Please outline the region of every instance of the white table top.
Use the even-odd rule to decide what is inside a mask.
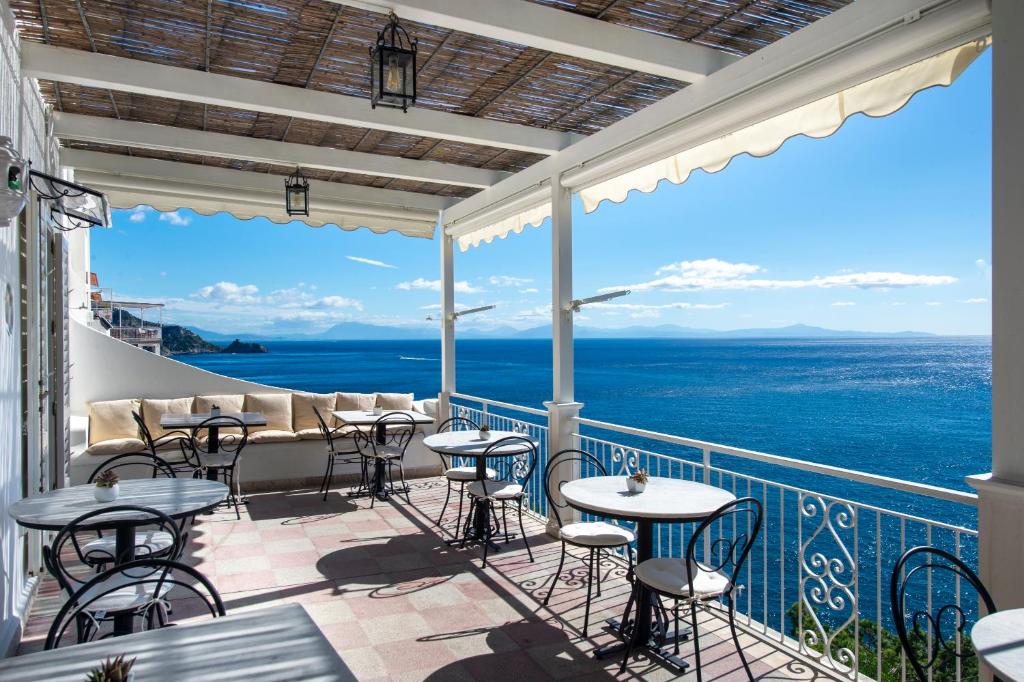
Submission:
[[[153,630],[0,660],[0,678],[6,682],[81,682],[89,671],[108,657],[124,654],[126,658],[137,658],[133,670],[139,682],[162,680],[217,682],[255,680],[262,682],[353,682],[357,680],[300,604],[287,604]]]
[[[199,425],[207,419],[211,419],[213,415],[208,413],[172,414],[165,414],[160,417],[160,425],[164,428],[191,428]],[[246,426],[262,426],[268,424],[265,415],[259,412],[229,412],[223,411],[217,416],[222,417],[228,417],[241,420]],[[231,422],[226,422],[223,426],[232,426]]]
[[[224,484],[214,481],[186,478],[123,479],[119,484],[119,498],[112,502],[97,502],[94,497],[94,485],[88,484],[53,490],[38,496],[22,499],[10,506],[8,513],[20,524],[27,527],[41,529],[60,529],[81,515],[94,510],[121,505],[133,505],[154,508],[173,518],[180,518],[211,507],[225,499],[230,490]],[[141,515],[136,513],[125,512],[115,515],[105,515],[94,519],[99,526],[112,521],[130,520]]]
[[[1024,682],[1024,609],[1012,609],[991,614],[980,619],[972,628],[971,637],[974,646],[980,658],[992,668],[993,672],[1006,682]]]
[[[539,441],[525,434],[508,431],[502,431],[492,430],[490,439],[481,439],[477,430],[469,431],[455,431],[433,434],[425,437],[423,443],[430,450],[444,454],[459,456],[472,457],[482,455],[489,446],[501,439],[514,436],[528,439],[535,447],[539,446]],[[510,456],[520,454],[530,449],[524,442],[520,442],[506,444],[489,453],[488,456]]]
[[[723,505],[736,499],[733,494],[725,490],[700,483],[671,478],[651,477],[643,493],[628,493],[625,475],[589,477],[566,482],[561,489],[561,493],[570,506],[588,512],[624,519],[678,521],[703,519]]]
[[[434,422],[434,418],[428,415],[412,410],[392,410],[382,409],[381,413],[374,415],[372,411],[362,410],[338,411],[333,411],[332,415],[341,421],[353,425],[373,425],[385,415],[399,413],[407,415],[412,418],[416,424],[428,424]],[[404,421],[394,416],[395,423],[399,424]]]

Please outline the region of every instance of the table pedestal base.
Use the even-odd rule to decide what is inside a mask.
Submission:
[[[449,545],[457,544],[461,547],[486,544],[489,550],[500,551],[501,546],[492,539],[503,530],[495,523],[491,524],[492,503],[485,498],[474,498],[471,503],[469,514],[466,521],[462,537],[453,538],[445,541]],[[509,538],[513,537],[510,533]]]
[[[668,634],[667,623],[664,627],[655,620],[650,626],[650,634],[646,643],[638,642],[634,649],[634,653],[643,649],[651,658],[684,674],[689,667],[689,662],[674,653],[675,634]],[[632,622],[627,623],[625,630],[620,620],[616,618],[606,619],[606,626],[605,630],[619,637],[620,641],[610,643],[597,648],[593,652],[595,657],[600,659],[623,654],[627,646],[627,642],[632,633]],[[692,630],[688,627],[680,627],[678,640],[683,641],[689,639]]]

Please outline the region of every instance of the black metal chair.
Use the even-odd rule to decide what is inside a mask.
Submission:
[[[583,631],[584,638],[588,630],[591,598],[595,571],[597,575],[597,597],[601,596],[600,566],[603,555],[607,551],[624,547],[629,567],[627,575],[632,579],[633,566],[631,545],[636,539],[635,533],[630,529],[604,521],[586,521],[563,523],[561,512],[570,506],[559,496],[553,494],[553,490],[557,491],[570,479],[596,475],[607,476],[607,469],[597,457],[585,451],[574,449],[558,451],[547,463],[544,476],[545,492],[549,510],[553,512],[558,525],[561,544],[561,553],[558,567],[552,579],[552,585],[543,602],[547,606],[558,579],[562,572],[569,545],[588,549],[588,560],[587,595]],[[556,481],[566,467],[574,467],[573,478],[562,478]]]
[[[112,471],[116,472],[120,469],[130,469],[131,473],[135,474],[149,470],[151,478],[175,478],[176,474],[172,466],[163,459],[148,452],[122,454],[109,458],[100,464],[87,479],[87,484],[92,484],[97,476],[104,471]],[[83,545],[83,553],[89,564],[100,570],[107,564],[114,561],[115,539],[112,535],[104,535],[102,529],[97,529],[96,539]],[[166,533],[154,532],[136,532],[136,551],[149,556],[163,556],[171,545],[171,539]],[[179,529],[184,533],[185,518],[179,524]]]
[[[179,441],[185,460],[194,466],[196,477],[204,476],[211,480],[220,480],[229,487],[230,495],[227,505],[233,505],[236,512],[236,518],[240,519],[239,502],[240,494],[236,474],[241,454],[248,441],[248,429],[239,418],[228,416],[217,416],[206,419],[192,429],[188,441]],[[218,433],[214,444],[211,432],[214,428]],[[230,429],[225,434],[224,429]]]
[[[72,594],[59,611],[49,630],[45,646],[47,650],[58,648],[72,625],[76,627],[76,644],[109,636],[111,633],[101,634],[104,623],[110,621],[113,614],[129,612],[142,619],[145,629],[167,626],[171,609],[167,596],[173,589],[193,606],[203,605],[212,617],[226,616],[226,611],[222,598],[207,578],[194,568],[168,559],[145,558],[118,565],[93,577]]]
[[[176,450],[184,455],[185,450],[188,449],[190,434],[181,430],[168,431],[158,438],[154,438],[140,413],[133,411],[132,416],[138,427],[143,440],[153,457],[160,457],[158,450],[166,455],[168,452]],[[186,474],[191,475],[195,472],[193,466],[186,458],[181,461],[170,462],[163,458],[165,462],[178,474]]]
[[[485,461],[494,461],[496,476],[491,480],[474,480],[466,486],[466,490],[473,502],[463,532],[463,544],[476,520],[475,515],[480,513],[482,507],[487,510],[488,515],[494,517],[495,526],[504,537],[507,545],[510,540],[506,519],[507,504],[514,502],[517,508],[520,533],[526,547],[530,561],[534,560],[522,520],[523,507],[527,499],[527,490],[538,459],[537,447],[534,441],[524,436],[509,436],[498,440],[487,447],[483,454]],[[486,519],[487,537],[483,538],[483,565],[486,569],[488,550],[492,535],[489,519]],[[522,453],[514,455],[492,454],[509,446],[524,448]],[[501,503],[501,518],[499,523],[495,506],[497,502]],[[483,501],[483,505],[476,504],[477,499]]]
[[[47,569],[70,599],[90,597],[82,608],[82,626],[87,621],[96,626],[126,613],[135,616],[139,614],[139,601],[109,590],[100,595],[83,592],[86,586],[93,585],[98,576],[90,570],[104,566],[117,558],[112,536],[104,536],[98,540],[84,539],[93,537],[97,530],[113,528],[118,521],[118,515],[132,514],[131,525],[136,526],[134,553],[144,559],[176,560],[180,556],[188,539],[173,520],[159,510],[135,505],[120,505],[91,511],[76,518],[58,532],[50,545],[43,548],[43,558]],[[97,597],[111,595],[108,600]],[[79,629],[80,639],[84,631]],[[99,573],[104,576],[109,570]]]
[[[447,487],[446,497],[437,521],[437,526],[442,526],[442,521],[449,502],[454,484],[458,483],[459,509],[455,529],[460,528],[463,512],[465,485],[477,478],[476,465],[456,465],[453,457],[438,452],[441,461],[444,475],[446,479]],[[463,417],[453,417],[442,422],[436,430],[436,434],[455,431],[478,431],[480,426],[470,419]],[[493,479],[497,474],[493,468],[487,467],[485,471],[488,478]]]
[[[411,502],[404,474],[404,456],[417,427],[415,420],[409,415],[403,412],[393,412],[382,415],[375,423],[370,434],[359,431],[353,432],[353,439],[362,459],[362,465],[366,471],[366,482],[371,496],[371,509],[385,485],[389,494],[405,493],[407,502]],[[401,483],[401,487],[396,489],[394,482],[394,467],[398,468]]]
[[[976,658],[976,653],[969,643],[967,614],[957,601],[937,605],[928,599],[929,592],[936,593],[931,586],[948,581],[947,585],[966,584],[976,592],[987,613],[995,613],[997,609],[989,593],[975,572],[961,560],[949,552],[935,547],[919,546],[906,551],[895,563],[890,584],[890,604],[901,647],[918,680],[924,682],[936,674],[955,666],[957,661]],[[916,592],[923,595],[921,600],[929,610],[909,610],[908,602]],[[972,598],[968,603],[977,604]]]
[[[744,668],[750,680],[754,679],[739,641],[735,621],[735,605],[732,594],[738,588],[738,578],[761,528],[764,510],[760,501],[752,497],[744,497],[725,504],[701,522],[693,533],[687,545],[684,561],[677,558],[655,558],[644,561],[635,567],[633,588],[626,610],[627,616],[633,604],[640,604],[640,590],[647,590],[658,597],[674,600],[673,612],[675,628],[674,655],[679,656],[679,632],[680,606],[690,606],[696,669],[698,682],[702,679],[697,609],[719,599],[725,598],[731,635]],[[704,554],[705,534],[715,530],[732,527],[736,537],[721,536],[714,540],[708,539],[709,555],[702,562],[697,554]],[[626,648],[619,673],[624,673],[641,628],[634,627]]]
[[[352,441],[352,435],[355,431],[352,426],[344,425],[333,428],[329,427],[316,406],[312,406],[322,436],[325,440],[327,451],[327,465],[324,477],[321,484],[319,492],[323,492],[323,500],[326,501],[330,490],[330,484],[334,475],[334,468],[336,464],[361,464],[361,485],[366,482],[366,471],[365,462],[358,447],[353,441],[350,449],[341,448],[338,441],[347,440]]]

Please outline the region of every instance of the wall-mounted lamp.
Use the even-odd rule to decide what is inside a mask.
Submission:
[[[580,312],[581,307],[587,305],[606,301],[625,296],[632,292],[629,290],[620,290],[583,299],[575,299],[570,302],[567,312]]]
[[[20,214],[26,203],[28,186],[26,179],[28,165],[13,146],[10,138],[0,136],[0,175],[4,179],[0,184],[0,222],[11,222]]]
[[[452,313],[452,317],[453,321],[464,315],[468,315],[486,311],[496,308],[496,305],[488,305],[472,308]],[[428,321],[434,321],[433,317],[428,315],[426,319]]]

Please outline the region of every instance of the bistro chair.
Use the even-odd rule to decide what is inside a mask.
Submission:
[[[988,614],[995,613],[997,609],[991,596],[975,572],[957,557],[937,547],[919,546],[906,551],[895,563],[890,584],[890,601],[893,618],[902,649],[918,681],[925,682],[934,676],[956,667],[957,662],[977,658],[968,636],[968,615],[958,602],[974,605],[980,601]],[[956,600],[958,588],[952,587],[953,604],[934,597],[951,592],[942,588],[964,583],[977,594],[978,599]],[[911,609],[910,601],[918,601],[926,610]],[[933,590],[932,585],[940,587]]]
[[[603,463],[593,454],[578,449],[567,449],[557,452],[547,463],[544,476],[545,490],[549,510],[553,512],[558,525],[561,542],[561,553],[558,567],[552,579],[552,585],[543,602],[546,607],[563,568],[568,546],[578,547],[588,550],[588,562],[587,595],[583,631],[583,636],[587,636],[592,592],[595,570],[597,577],[597,596],[601,597],[601,582],[600,571],[601,561],[605,553],[622,547],[629,563],[628,575],[632,580],[633,566],[631,545],[636,539],[635,533],[630,529],[604,521],[586,521],[563,523],[562,512],[570,507],[559,495],[554,495],[570,478],[560,478],[568,467],[572,467],[574,477],[578,471],[579,477],[592,476],[607,476],[607,470]]]
[[[446,497],[436,525],[441,526],[450,498],[454,484],[458,483],[459,509],[455,529],[461,528],[465,488],[466,483],[476,480],[476,465],[468,465],[454,466],[454,458],[449,455],[438,453],[441,460],[444,475],[446,479],[447,487]],[[442,422],[436,430],[436,433],[463,431],[478,431],[479,427],[473,420],[463,417],[453,417]],[[493,468],[486,467],[486,478],[493,479],[497,474]]]
[[[171,608],[167,596],[172,589],[183,599],[188,599],[189,611],[197,610],[213,617],[226,616],[226,611],[222,598],[208,579],[193,567],[167,559],[144,558],[116,566],[93,577],[72,594],[59,611],[50,628],[45,645],[46,650],[59,648],[72,623],[76,629],[76,643],[83,643],[110,635],[100,634],[104,623],[112,619],[113,614],[129,612],[141,619],[146,630],[167,626]]]
[[[134,476],[119,476],[123,478],[142,478],[137,474],[149,472],[151,478],[177,478],[173,467],[161,458],[146,452],[139,452],[116,455],[102,462],[87,479],[86,484],[92,484],[99,474],[106,471],[116,472],[120,469],[126,469]],[[96,539],[83,545],[84,562],[100,570],[107,564],[114,561],[115,547],[115,537],[111,535],[104,535],[102,529],[96,529]],[[172,544],[172,539],[166,532],[158,531],[141,531],[136,533],[136,554],[143,554],[147,556],[163,556]],[[179,529],[184,533],[185,518],[179,524]]]
[[[510,540],[506,519],[507,506],[511,503],[515,504],[522,538],[526,547],[530,561],[534,561],[531,548],[527,539],[522,518],[524,504],[527,500],[527,489],[537,462],[538,453],[536,443],[525,436],[509,436],[498,440],[487,447],[483,454],[484,459],[494,461],[496,474],[492,480],[474,480],[465,487],[472,501],[482,500],[488,516],[493,516],[496,528],[504,537],[506,545]],[[463,547],[475,520],[474,516],[480,512],[477,504],[472,504],[463,531]],[[488,517],[487,524],[487,537],[483,538],[483,565],[486,569],[488,550],[492,534]],[[523,453],[509,456],[493,453],[507,447],[527,445]],[[499,524],[496,506],[500,501],[501,517]]]
[[[706,608],[713,601],[724,599],[732,638],[748,678],[753,682],[753,676],[739,641],[735,621],[735,605],[733,597],[741,572],[762,526],[763,510],[760,501],[751,496],[729,502],[718,509],[700,523],[691,536],[686,548],[685,560],[677,558],[653,558],[642,562],[635,567],[633,589],[626,608],[627,618],[633,604],[637,604],[638,613],[642,590],[648,590],[654,597],[672,599],[675,630],[674,655],[678,657],[680,636],[679,627],[681,606],[689,606],[697,677],[698,682],[702,682],[702,678],[697,608]],[[636,644],[640,628],[634,627],[623,657],[620,674],[625,671],[632,650]],[[729,537],[723,533],[716,539],[714,533],[730,527],[735,536]],[[710,550],[702,562],[697,554],[704,554],[705,543]]]
[[[350,440],[354,429],[346,424],[333,428],[329,427],[317,407],[312,405],[321,434],[325,441],[327,452],[327,467],[320,488],[319,492],[323,492],[323,500],[326,501],[330,490],[330,485],[334,475],[334,468],[336,464],[361,464],[361,487],[366,483],[366,472],[365,461],[354,441],[348,449],[340,445],[341,440]]]
[[[179,443],[186,461],[194,466],[196,476],[205,476],[211,480],[220,480],[228,486],[230,493],[229,506],[233,505],[236,512],[236,518],[240,519],[239,505],[240,491],[236,474],[242,452],[248,441],[248,430],[243,421],[235,417],[227,416],[217,416],[206,419],[192,429],[187,443],[183,441]],[[217,452],[209,452],[209,432],[213,426],[219,429]],[[225,428],[230,430],[225,434]]]
[[[404,474],[404,456],[417,427],[414,418],[403,412],[392,412],[383,415],[375,422],[370,432],[355,431],[352,436],[362,459],[362,465],[366,473],[365,479],[370,493],[372,509],[378,492],[374,489],[378,465],[383,468],[384,482],[391,494],[405,493],[407,502],[411,504]],[[394,482],[394,470],[397,466],[402,486],[396,489]]]
[[[158,450],[166,455],[167,451],[178,449],[184,455],[185,445],[190,452],[189,442],[190,434],[181,430],[169,431],[158,438],[154,439],[141,414],[133,410],[132,416],[139,428],[140,433],[150,453],[155,457],[159,457]],[[196,469],[185,459],[173,462],[166,462],[177,474],[187,474],[191,476]]]
[[[91,537],[98,527],[110,528],[119,513],[142,513],[145,517],[131,523],[137,527],[135,538],[134,553],[144,559],[177,559],[183,551],[187,537],[170,517],[156,509],[132,505],[120,505],[91,511],[76,518],[57,533],[50,545],[43,548],[43,557],[46,568],[69,598],[69,604],[77,598],[84,603],[79,615],[79,641],[87,641],[90,627],[98,628],[103,623],[126,613],[136,616],[141,601],[152,598],[154,594],[144,594],[137,599],[128,597],[114,589],[104,589],[102,596],[84,589],[88,586],[93,586],[98,576],[87,569],[103,567],[115,558],[113,536],[83,541],[83,536]],[[103,583],[109,587],[124,587],[128,583],[119,577],[119,582]],[[102,576],[112,572],[108,570],[98,574]]]

